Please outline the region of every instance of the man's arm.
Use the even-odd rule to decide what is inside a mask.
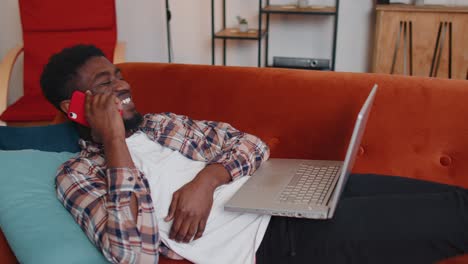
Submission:
[[[107,164],[108,168],[129,168],[134,169],[135,167],[131,158],[126,142],[122,139],[110,139],[104,142],[104,146]],[[137,222],[138,212],[138,202],[135,194],[130,195],[130,204],[131,214]],[[120,178],[125,176],[115,176],[116,178]],[[133,178],[133,176],[129,176],[127,177]]]
[[[248,175],[252,175],[262,162],[268,159],[269,155],[269,147],[261,140],[255,136],[238,130],[226,123],[209,121],[195,121],[186,116],[178,115],[171,113],[164,113],[159,115],[149,115],[145,117],[144,131],[162,145],[178,151],[187,157],[195,160],[207,162],[209,164],[222,164],[226,169],[233,180],[241,176]]]
[[[70,169],[65,170],[64,177],[59,177],[60,181],[58,187],[63,189],[62,199],[65,205],[70,205],[70,209],[76,207],[82,210],[69,210],[88,235],[103,252],[106,257],[113,262],[124,263],[146,262],[151,263],[157,262],[159,243],[157,225],[148,184],[143,175],[135,168],[125,141],[125,130],[122,119],[118,111],[119,99],[110,91],[93,95],[88,91],[85,105],[86,117],[90,125],[93,141],[103,143],[106,164],[108,169],[103,173],[106,179],[103,185],[104,189],[99,197],[92,198],[97,186],[92,179],[97,179],[96,175],[88,175],[76,189],[74,180],[90,173],[97,173],[95,169],[81,170],[81,173],[75,173]]]
[[[144,177],[138,170],[129,168],[118,168],[103,170],[96,166],[88,159],[79,158],[74,161],[65,163],[60,170],[56,180],[58,197],[89,238],[103,253],[108,260],[114,263],[134,263],[143,259],[150,263],[156,263],[158,258],[158,248],[159,240],[157,226],[154,219],[154,210],[149,192]],[[138,222],[131,213],[130,204],[132,195],[138,198],[141,209],[138,213]],[[97,175],[87,175],[93,172]]]
[[[173,135],[194,135],[191,141],[197,143],[198,149],[183,148],[178,151],[196,153],[195,159],[202,157],[209,165],[197,174],[194,180],[185,185],[174,193],[166,221],[173,221],[169,237],[180,242],[189,242],[192,238],[196,239],[202,236],[212,205],[214,191],[217,187],[241,176],[253,174],[263,161],[269,158],[269,150],[267,145],[255,136],[241,132],[226,123],[202,121],[192,121],[189,117],[166,114],[184,124],[180,132]],[[189,139],[180,139],[174,138],[175,142],[185,141],[180,146],[191,146],[190,142],[184,143]],[[171,138],[164,138],[165,142],[172,142]]]
[[[91,132],[94,140],[103,144],[108,168],[135,168],[125,141],[125,130],[122,119],[117,113],[119,101],[114,94],[109,91],[105,93],[97,94],[93,96],[90,91],[86,91],[86,100],[85,104],[86,116],[91,128]],[[130,204],[132,216],[137,220],[138,203],[135,195],[131,195],[130,200]]]
[[[232,181],[242,176],[251,175],[260,167],[261,163],[269,158],[269,148],[262,140],[255,136],[238,130],[226,123],[220,122],[212,122],[202,121],[196,123],[205,136],[207,143],[211,147],[206,149],[205,154],[210,164],[222,164],[230,174]]]

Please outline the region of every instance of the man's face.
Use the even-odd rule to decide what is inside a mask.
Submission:
[[[79,68],[76,81],[77,86],[80,90],[85,91],[90,90],[94,94],[103,93],[109,91],[113,92],[118,99],[120,99],[122,106],[122,116],[127,130],[135,128],[141,120],[141,115],[137,112],[131,97],[130,85],[124,80],[119,69],[117,67],[104,57],[91,57],[83,66]]]

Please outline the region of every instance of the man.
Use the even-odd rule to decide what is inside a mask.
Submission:
[[[351,177],[334,218],[327,221],[274,217],[224,212],[221,205],[247,179],[241,176],[251,175],[269,155],[268,147],[257,137],[239,131],[224,123],[192,120],[172,113],[139,115],[132,101],[129,85],[123,78],[118,68],[108,61],[100,50],[92,46],[78,45],[54,55],[46,66],[41,79],[41,85],[48,100],[63,112],[67,112],[72,92],[78,89],[86,93],[86,115],[90,128],[79,126],[81,153],[61,166],[56,179],[58,197],[93,243],[100,249],[108,260],[115,263],[156,263],[160,253],[171,258],[183,258],[202,263],[351,263],[428,263],[467,251],[468,228],[467,191],[456,187],[393,177],[381,177],[373,175],[355,175]]]
[[[173,221],[169,237],[179,242],[189,242],[192,238],[196,240],[202,236],[213,201],[213,193],[218,186],[245,175],[252,174],[269,155],[267,146],[256,137],[238,131],[226,124],[213,122],[195,122],[185,117],[172,114],[148,115],[143,118],[136,110],[131,98],[129,84],[123,79],[119,70],[105,58],[101,51],[91,46],[77,46],[52,57],[50,62],[45,68],[41,81],[45,96],[59,109],[66,112],[70,103],[69,99],[74,90],[80,90],[87,93],[85,109],[90,128],[80,127],[81,145],[83,149],[79,157],[64,164],[57,177],[57,188],[58,196],[90,238],[103,252],[107,259],[116,262],[133,262],[152,263],[156,262],[158,250],[173,258],[173,253],[160,247],[160,241],[154,208],[147,178],[135,167],[125,139],[138,130],[143,131],[151,140],[181,153],[191,159],[208,163],[194,178],[174,193],[166,221]],[[122,116],[118,113],[121,108]]]

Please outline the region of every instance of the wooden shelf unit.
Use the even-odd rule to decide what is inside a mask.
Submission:
[[[215,34],[214,38],[227,39],[242,39],[257,40],[261,38],[265,35],[266,31],[265,29],[261,30],[261,34],[259,36],[259,30],[257,29],[250,29],[249,28],[247,32],[240,32],[238,28],[227,28],[220,31]]]
[[[335,0],[335,6],[315,6],[313,5],[305,7],[299,7],[295,5],[270,5],[270,0],[266,0],[266,4],[264,8],[260,8],[260,16],[266,15],[266,23],[265,46],[265,66],[269,67],[268,57],[269,51],[269,43],[270,21],[270,15],[278,14],[295,15],[301,15],[324,16],[329,16],[333,17],[334,21],[333,35],[332,46],[332,52],[330,60],[330,70],[335,70],[336,46],[337,42],[338,20],[339,0]]]
[[[268,5],[261,9],[263,13],[269,13],[292,14],[310,14],[331,15],[335,15],[336,13],[336,9],[335,7],[323,6],[310,6],[301,8],[294,5]]]
[[[468,13],[468,6],[453,6],[431,5],[418,5],[396,4],[383,4],[376,6],[376,11],[386,11],[409,12],[431,12],[454,13]]]
[[[216,61],[215,54],[215,40],[220,38],[223,42],[223,65],[226,65],[226,50],[227,40],[254,40],[258,42],[258,67],[261,67],[261,43],[262,39],[267,33],[265,29],[262,29],[261,18],[259,15],[259,24],[258,29],[254,29],[250,28],[247,32],[241,32],[236,28],[231,28],[227,27],[226,22],[226,0],[222,0],[223,8],[222,28],[219,32],[215,32],[215,0],[211,0],[211,27],[212,35],[211,39],[212,59],[212,65],[215,65]],[[262,0],[258,0],[259,8],[259,14],[262,6]]]
[[[270,5],[270,0],[266,0],[265,6],[263,0],[258,0],[258,29],[249,29],[249,31],[245,33],[239,32],[238,28],[229,28],[226,24],[226,0],[222,0],[223,8],[222,29],[215,33],[215,16],[214,12],[215,8],[215,0],[211,0],[211,26],[212,36],[211,40],[212,48],[212,65],[215,65],[216,61],[215,56],[215,40],[220,38],[223,42],[223,65],[226,65],[226,41],[230,39],[245,40],[256,40],[258,43],[258,67],[261,67],[262,39],[265,38],[265,66],[269,68],[268,59],[269,37],[269,29],[270,15],[278,14],[301,15],[309,15],[330,16],[334,17],[334,31],[332,45],[332,53],[330,61],[330,67],[333,71],[335,67],[336,46],[338,18],[339,0],[335,0],[335,6],[315,6],[299,7],[295,5]],[[264,26],[263,16],[264,14],[266,17],[266,22]]]

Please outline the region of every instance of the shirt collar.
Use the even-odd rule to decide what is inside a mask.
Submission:
[[[81,149],[89,153],[103,154],[104,152],[104,148],[102,144],[97,143],[90,141],[85,140],[80,138],[78,143]],[[147,126],[147,120],[146,116],[148,116],[146,114],[143,118],[143,121],[139,127],[132,132],[134,133],[141,130],[142,128]]]

